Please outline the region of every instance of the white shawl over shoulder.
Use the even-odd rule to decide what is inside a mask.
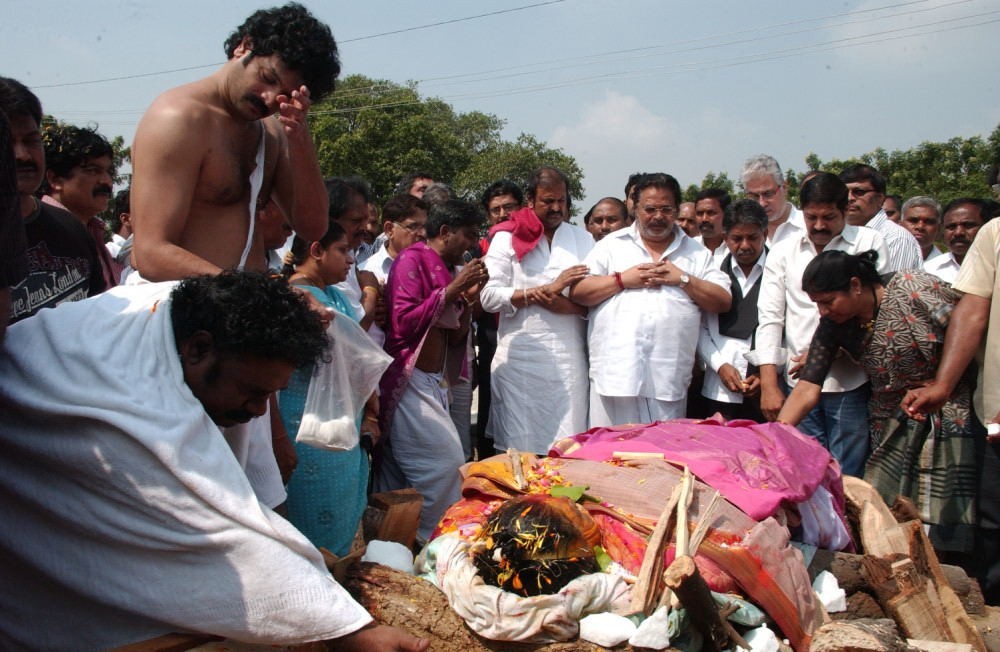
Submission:
[[[0,556],[0,649],[102,649],[174,631],[206,632],[248,642],[291,644],[346,635],[372,620],[326,572],[320,554],[289,523],[260,504],[225,438],[184,382],[171,327],[168,296],[173,283],[117,288],[95,298],[44,311],[9,328],[0,360]]]

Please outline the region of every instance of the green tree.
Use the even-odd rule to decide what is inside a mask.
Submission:
[[[477,111],[458,113],[446,102],[435,98],[422,98],[413,84],[405,85],[353,75],[344,79],[333,94],[311,109],[310,123],[321,168],[325,176],[357,174],[369,180],[377,198],[383,200],[390,197],[399,178],[411,171],[422,171],[451,184],[460,196],[476,199],[488,184],[503,177],[523,183],[532,169],[544,165],[552,165],[563,170],[570,177],[570,197],[582,199],[582,172],[574,159],[559,150],[550,148],[530,135],[522,134],[513,142],[504,140],[500,135],[505,122],[497,116]]]
[[[908,198],[919,195],[930,195],[943,204],[956,198],[966,196],[987,198],[993,196],[987,179],[990,168],[1000,159],[1000,125],[985,139],[978,135],[966,138],[956,137],[944,142],[924,142],[913,148],[888,152],[882,148],[845,160],[834,159],[824,162],[812,152],[805,160],[810,167],[837,173],[849,164],[864,163],[875,167],[887,178],[887,192]]]
[[[727,172],[717,173],[711,170],[704,177],[700,185],[690,184],[682,193],[682,201],[687,202],[694,202],[699,191],[710,188],[720,188],[726,190],[731,196],[735,196],[735,184],[728,176]]]
[[[582,185],[583,173],[574,158],[557,149],[550,148],[530,135],[522,133],[515,142],[501,141],[491,145],[473,157],[469,164],[453,180],[453,187],[460,195],[476,202],[488,185],[497,179],[509,179],[524,188],[532,171],[544,165],[555,167],[567,175],[569,182],[568,190],[571,198],[580,201],[583,197]]]

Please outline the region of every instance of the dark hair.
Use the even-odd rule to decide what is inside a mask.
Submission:
[[[757,227],[766,233],[768,228],[768,219],[766,213],[761,205],[757,202],[752,200],[744,199],[736,202],[725,208],[723,219],[723,229],[727,233],[734,227],[742,224],[751,225]]]
[[[858,278],[864,288],[882,284],[882,279],[877,270],[878,251],[871,250],[855,255],[835,250],[825,250],[816,256],[805,268],[802,278],[802,289],[807,293],[832,292],[843,292],[850,288],[851,278]]]
[[[800,190],[800,204],[803,209],[809,204],[834,204],[842,212],[846,211],[848,204],[848,190],[844,181],[839,177],[833,174],[825,172],[818,172],[803,184]]]
[[[987,200],[968,197],[961,197],[951,201],[942,209],[941,214],[942,222],[945,215],[949,212],[963,205],[971,205],[978,209],[980,217],[984,224],[993,217],[992,208]]]
[[[0,76],[0,110],[6,114],[9,120],[23,116],[30,116],[38,126],[42,123],[42,108],[38,97],[23,84],[15,79]]]
[[[324,184],[327,192],[329,205],[328,210],[328,217],[332,220],[338,220],[349,210],[354,196],[359,196],[367,203],[369,199],[369,192],[367,184],[358,177],[333,177],[325,180]]]
[[[897,194],[887,194],[884,200],[892,199],[896,204],[897,208],[901,211],[904,201],[901,195]]]
[[[632,189],[632,194],[631,199],[637,204],[642,191],[648,188],[655,188],[668,190],[672,193],[674,200],[675,208],[679,207],[681,200],[681,192],[679,183],[673,176],[663,173],[650,173],[642,176]]]
[[[427,179],[433,179],[434,175],[421,171],[413,171],[403,176],[397,184],[394,191],[397,194],[409,193],[411,187],[416,179],[426,178]]]
[[[383,205],[382,216],[383,224],[386,222],[399,222],[412,215],[419,210],[429,211],[429,207],[427,203],[420,199],[407,193],[402,193],[393,196]]]
[[[58,177],[67,178],[74,168],[85,164],[87,160],[108,156],[112,161],[111,177],[115,177],[114,160],[114,152],[110,143],[93,128],[84,128],[62,123],[47,125],[42,133],[47,169],[53,171]]]
[[[297,235],[295,235],[281,270],[282,275],[286,278],[290,277],[295,271],[296,267],[304,262],[308,254],[311,243]],[[340,223],[330,218],[328,222],[328,229],[322,238],[317,241],[324,250],[347,235],[346,231]]]
[[[492,182],[482,194],[481,203],[483,210],[488,210],[490,200],[496,197],[511,194],[518,203],[523,205],[524,201],[524,194],[521,188],[515,182],[505,179]]]
[[[649,173],[641,172],[637,172],[630,175],[625,186],[624,190],[626,199],[630,197],[630,190],[644,177]]]
[[[570,199],[569,194],[569,181],[565,174],[561,171],[552,167],[540,167],[532,172],[528,180],[525,194],[528,199],[533,201],[539,186],[549,186],[561,183],[567,191],[567,206],[569,206]]]
[[[597,201],[588,211],[585,215],[583,221],[584,225],[589,224],[593,212],[601,203],[611,203],[620,211],[623,222],[628,223],[629,219],[626,204],[616,197],[607,196]]]
[[[707,199],[715,199],[724,212],[731,202],[731,198],[729,194],[725,189],[719,188],[704,188],[697,193],[695,200],[695,202]]]
[[[866,181],[870,182],[874,190],[881,194],[885,194],[886,188],[886,181],[884,176],[875,168],[866,164],[852,164],[840,172],[840,179],[845,183],[858,183]]]
[[[448,226],[452,231],[465,227],[472,227],[480,229],[486,224],[485,216],[478,205],[462,200],[450,200],[445,202],[431,205],[426,226],[427,238],[437,237],[442,226]]]
[[[249,37],[252,56],[268,56],[276,53],[287,67],[301,74],[314,102],[320,102],[333,88],[341,69],[335,40],[328,26],[320,22],[304,7],[297,3],[289,3],[281,7],[259,10],[253,14],[229,36],[224,45],[227,57],[232,59],[234,51],[245,38]]]
[[[212,336],[214,348],[219,353],[284,360],[297,366],[315,363],[326,351],[328,340],[319,316],[297,292],[283,279],[256,272],[226,271],[220,274],[191,277],[184,280],[172,291],[170,309],[175,341],[179,344],[197,332],[204,331]]]
[[[122,225],[120,216],[124,213],[130,213],[130,188],[125,188],[117,193],[114,198],[113,209],[110,213],[109,225],[113,233],[118,233]]]

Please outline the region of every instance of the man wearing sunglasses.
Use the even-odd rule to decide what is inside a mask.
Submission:
[[[866,226],[881,233],[885,241],[888,252],[887,271],[897,271],[907,269],[922,269],[923,257],[919,244],[909,231],[888,219],[882,207],[885,198],[886,184],[885,178],[874,167],[864,164],[854,164],[844,169],[839,175],[841,180],[847,185],[849,193],[848,204],[846,216],[849,224],[856,226]]]

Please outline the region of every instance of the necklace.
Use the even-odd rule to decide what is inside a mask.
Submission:
[[[295,281],[300,280],[306,281],[308,285],[322,289],[327,286],[320,280],[319,282],[308,274],[301,271],[297,271],[289,280],[289,282],[295,284]]]
[[[872,318],[866,322],[861,322],[861,327],[869,333],[871,333],[878,315],[879,308],[879,304],[876,292],[875,287],[871,285],[870,289],[872,294],[873,304],[873,311]]]

